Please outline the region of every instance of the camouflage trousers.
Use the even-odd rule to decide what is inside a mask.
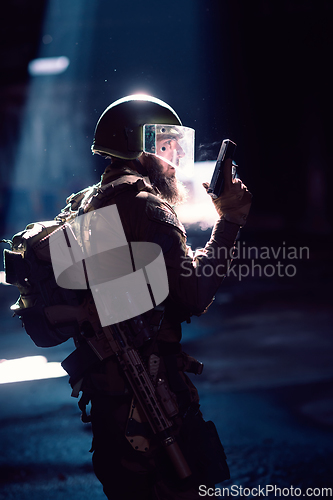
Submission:
[[[102,484],[104,492],[109,500],[199,500],[199,483],[192,480],[192,484],[179,480],[171,463],[164,450],[156,447],[146,453],[135,451],[125,437],[125,428],[132,399],[131,395],[117,396],[100,396],[92,397],[92,405],[91,412],[93,436],[93,463],[95,474]],[[208,487],[215,487],[209,483]]]

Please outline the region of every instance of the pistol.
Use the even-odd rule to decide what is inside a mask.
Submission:
[[[222,143],[218,156],[213,174],[208,191],[207,191],[210,196],[214,199],[219,197],[222,193],[224,188],[224,165],[226,159],[233,159],[237,144],[228,139],[224,139]],[[236,174],[236,165],[233,161],[232,172],[232,177],[235,178]]]

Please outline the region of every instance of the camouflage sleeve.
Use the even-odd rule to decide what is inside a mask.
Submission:
[[[186,243],[186,235],[185,230],[171,207],[152,196],[148,195],[143,222],[146,241],[151,241],[160,245],[163,251],[168,273],[170,297],[173,301],[184,306],[192,314],[199,315],[210,305],[217,290],[221,284],[226,274],[231,261],[232,249],[239,230],[239,225],[221,219],[215,224],[210,238],[205,247],[193,253]]]

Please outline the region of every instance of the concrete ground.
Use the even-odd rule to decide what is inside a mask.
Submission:
[[[231,276],[225,281],[208,313],[184,326],[184,350],[205,363],[204,374],[193,378],[199,390],[204,418],[215,422],[225,448],[232,478],[218,487],[229,488],[230,495],[243,488],[273,487],[281,489],[280,496],[314,496],[318,498],[327,498],[324,488],[333,488],[333,396],[332,272],[329,250],[323,252],[318,245],[310,259],[297,263],[297,273],[294,278],[256,277],[241,279]],[[71,397],[67,377],[52,379],[0,384],[0,499],[26,500],[105,499],[101,486],[93,474],[90,455],[91,433],[89,424],[82,424],[76,400]],[[62,361],[73,349],[70,342],[48,350],[36,348],[16,319],[11,317],[7,307],[17,299],[16,288],[1,285],[0,358],[9,359],[42,354],[50,361]],[[243,496],[254,499],[258,490],[243,490]],[[273,498],[280,495],[277,489],[266,496]]]

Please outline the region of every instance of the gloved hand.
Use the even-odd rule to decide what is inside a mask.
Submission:
[[[232,179],[232,160],[228,158],[225,162],[224,171],[224,189],[220,197],[212,200],[220,217],[230,222],[243,226],[245,225],[250,208],[251,207],[252,195],[240,179]],[[209,187],[209,183],[202,183],[207,192]]]

